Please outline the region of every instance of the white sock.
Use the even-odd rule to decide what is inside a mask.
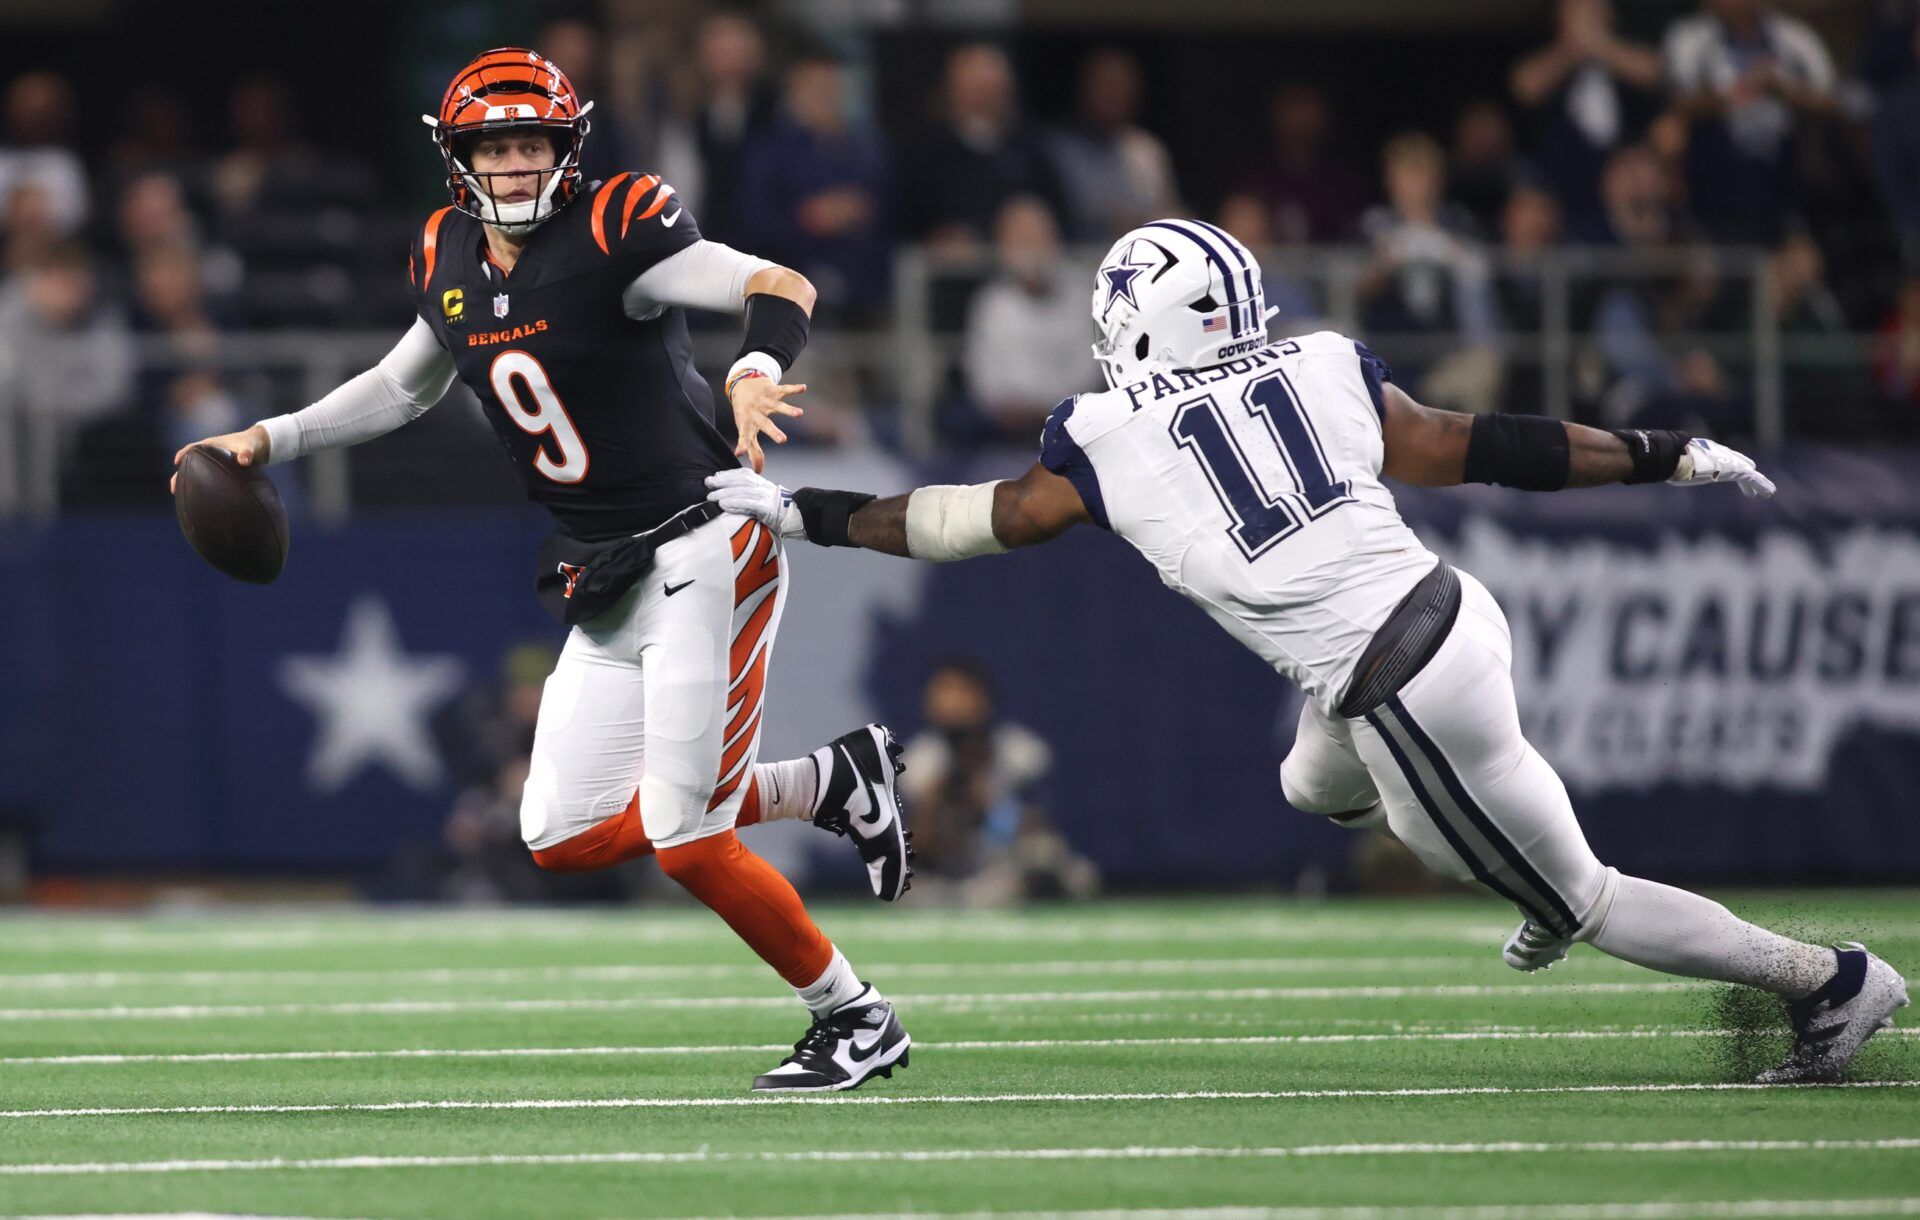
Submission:
[[[828,966],[818,979],[807,986],[793,989],[815,1017],[822,1017],[862,997],[871,989],[859,980],[846,958],[836,947]],[[873,998],[879,998],[876,990]]]
[[[785,819],[812,820],[817,805],[822,771],[813,756],[790,760],[756,765],[754,772],[760,793],[761,821],[766,822]]]
[[[1622,874],[1617,877],[1617,891],[1602,924],[1589,943],[1609,955],[1670,974],[1742,984],[1769,991],[1791,1000],[1805,997],[1826,982],[1838,967],[1833,949],[1791,940],[1740,919],[1719,903],[1673,887]]]

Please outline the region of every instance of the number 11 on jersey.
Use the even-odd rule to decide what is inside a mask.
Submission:
[[[1179,444],[1195,457],[1233,522],[1228,532],[1250,562],[1307,524],[1351,499],[1349,484],[1333,479],[1333,470],[1306,415],[1280,372],[1250,382],[1240,400],[1248,415],[1265,425],[1259,435],[1272,442],[1294,485],[1292,489],[1271,493],[1265,486],[1211,394],[1179,405],[1172,418],[1169,430]]]

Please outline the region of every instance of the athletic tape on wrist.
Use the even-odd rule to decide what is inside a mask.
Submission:
[[[765,352],[753,351],[740,356],[729,369],[724,382],[725,393],[730,397],[737,384],[742,380],[753,377],[764,377],[776,383],[780,381],[784,371],[778,361]]]
[[[925,486],[914,491],[908,501],[905,523],[908,552],[913,558],[942,562],[1007,551],[992,530],[993,493],[999,481],[966,486],[944,485]]]

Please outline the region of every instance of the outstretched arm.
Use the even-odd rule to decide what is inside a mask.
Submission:
[[[965,486],[929,486],[881,500],[862,493],[803,488],[790,494],[751,470],[727,470],[709,478],[710,498],[729,511],[754,518],[790,537],[804,536],[819,545],[853,546],[940,563],[1039,544],[1092,519],[1073,482],[1036,464],[1020,478]]]
[[[1712,441],[1673,431],[1602,430],[1534,415],[1468,415],[1424,407],[1390,382],[1381,385],[1385,455],[1382,473],[1393,479],[1421,486],[1449,486],[1469,482],[1495,483],[1527,490],[1556,490],[1616,483],[1669,482],[1684,485],[1734,481],[1749,496],[1771,496],[1774,486],[1745,455]]]
[[[418,318],[392,350],[376,366],[358,375],[301,411],[261,421],[240,432],[207,438],[179,450],[173,459],[176,467],[189,448],[206,445],[229,450],[241,466],[281,463],[318,450],[356,444],[381,436],[415,419],[443,398],[455,375],[454,361],[425,321]]]
[[[1046,542],[1074,526],[1092,520],[1071,481],[1034,464],[1021,478],[965,487],[925,487],[903,495],[871,501],[849,514],[847,532],[850,545],[897,555],[938,560],[963,558]]]

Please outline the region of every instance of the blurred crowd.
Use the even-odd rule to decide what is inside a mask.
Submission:
[[[919,712],[922,726],[906,743],[901,791],[911,812],[917,855],[913,894],[917,903],[996,908],[1032,899],[1093,897],[1103,885],[1099,868],[1072,846],[1051,817],[1052,749],[1037,732],[1001,713],[993,676],[976,660],[956,656],[934,666],[924,684]],[[472,685],[437,715],[434,734],[459,790],[436,845],[416,849],[397,862],[389,883],[395,896],[485,904],[522,901],[624,900],[646,883],[652,869],[630,867],[599,873],[550,873],[533,865],[521,836],[520,809],[544,685],[558,657],[549,644],[528,641],[508,649],[495,673]],[[0,897],[5,895],[7,827],[0,821]],[[823,836],[813,847],[839,855],[841,846]]]
[[[1539,333],[1554,309],[1574,336],[1571,401],[1596,421],[1741,430],[1749,425],[1752,368],[1712,337],[1745,334],[1764,292],[1789,336],[1832,336],[1834,357],[1792,365],[1792,426],[1803,434],[1858,436],[1910,429],[1920,400],[1920,0],[1877,0],[1860,46],[1838,56],[1808,25],[1764,0],[1703,0],[1644,44],[1621,34],[1608,0],[1559,0],[1547,41],[1512,64],[1509,79],[1447,116],[1407,109],[1406,128],[1363,157],[1342,137],[1340,99],[1311,84],[1281,82],[1230,172],[1204,174],[1142,122],[1153,83],[1130,49],[1086,49],[1065,114],[1031,114],[1008,49],[989,41],[954,45],[928,91],[925,121],[875,115],[871,65],[804,36],[776,38],[744,12],[714,11],[683,32],[554,20],[535,40],[598,105],[584,163],[588,179],[642,165],[672,180],[708,235],[799,268],[819,287],[821,328],[881,334],[893,316],[899,253],[921,249],[943,278],[928,317],[956,340],[940,394],[940,434],[951,445],[1028,438],[1063,394],[1097,384],[1087,350],[1087,257],[1143,219],[1183,212],[1209,217],[1263,254],[1279,327],[1299,330],[1347,312],[1421,395],[1461,410],[1540,409]],[[296,110],[285,78],[259,73],[234,83],[221,131],[208,132],[164,81],[98,100],[116,112],[109,144],[81,147],[75,89],[58,72],[31,69],[6,82],[0,100],[0,428],[50,418],[67,498],[107,503],[179,442],[299,404],[295,388],[221,358],[224,331],[402,329],[409,314],[395,267],[419,210],[379,183],[376,162]],[[1583,247],[1639,260],[1640,271],[1586,274],[1556,297],[1546,255]],[[1311,244],[1356,252],[1343,304],[1326,277],[1298,272],[1288,253]],[[823,410],[805,439],[827,444],[870,435],[867,420]],[[1759,279],[1726,274],[1726,247],[1767,251]],[[886,380],[853,376],[842,398],[885,406]],[[1196,198],[1190,182],[1225,182]]]

